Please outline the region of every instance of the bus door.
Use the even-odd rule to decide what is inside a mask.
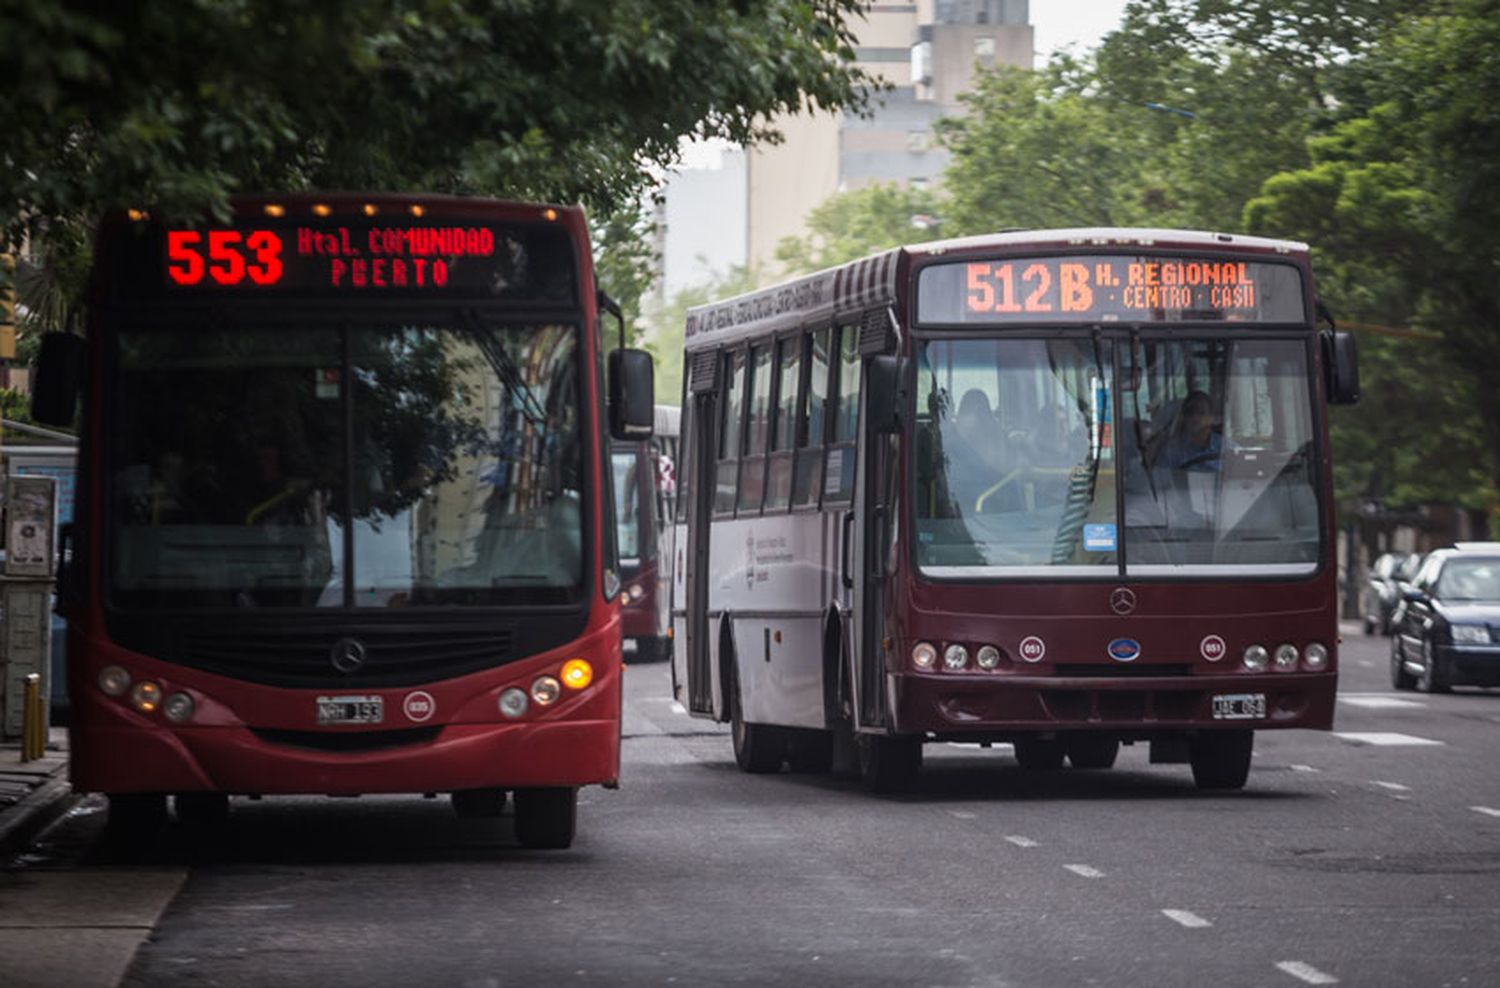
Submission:
[[[679,496],[687,498],[687,538],[684,582],[685,640],[682,644],[688,693],[688,710],[697,714],[714,714],[712,629],[708,617],[710,578],[710,543],[716,486],[718,400],[716,388],[721,354],[711,350],[691,357],[686,431],[681,442],[685,459]],[[672,662],[675,673],[676,654]]]

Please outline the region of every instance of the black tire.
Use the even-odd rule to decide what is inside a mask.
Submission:
[[[1222,730],[1204,732],[1190,739],[1189,746],[1191,770],[1198,789],[1211,790],[1242,789],[1246,783],[1252,759],[1254,730]]]
[[[1397,690],[1412,690],[1416,684],[1416,678],[1404,668],[1404,652],[1399,635],[1392,637],[1391,642],[1390,675],[1392,687]]]
[[[904,792],[912,788],[922,763],[922,741],[921,737],[860,734],[857,738],[860,772],[864,784],[872,793],[885,794]]]
[[[1424,639],[1422,648],[1423,660],[1423,672],[1416,677],[1416,687],[1420,692],[1438,694],[1451,692],[1451,684],[1447,673],[1440,662],[1430,641]]]
[[[795,729],[787,731],[786,758],[791,771],[799,773],[824,774],[831,772],[834,758],[834,735],[832,731],[809,729]]]
[[[209,829],[222,827],[228,821],[229,811],[229,799],[228,794],[196,792],[176,794],[173,798],[174,811],[178,821],[185,826],[194,828]]]
[[[490,819],[499,817],[503,814],[507,800],[507,792],[502,789],[472,789],[455,791],[451,795],[451,804],[457,816],[462,819]]]
[[[1030,772],[1045,772],[1056,771],[1062,767],[1065,750],[1062,741],[1037,738],[1019,738],[1014,743],[1015,757],[1022,770]]]
[[[575,836],[577,807],[577,789],[572,787],[557,788],[521,789],[515,790],[515,829],[517,838],[522,847],[530,849],[565,849],[571,846]]]
[[[1375,620],[1367,613],[1363,619],[1363,633],[1368,636],[1375,635]]]
[[[662,637],[644,637],[636,639],[636,651],[632,654],[627,653],[628,664],[644,664],[664,661],[670,657],[670,640]]]
[[[736,763],[742,771],[754,774],[774,773],[779,771],[787,753],[786,737],[778,728],[768,725],[747,723],[744,718],[738,681],[736,676],[730,691],[731,715],[731,736]]]
[[[1117,758],[1120,745],[1119,739],[1112,736],[1089,733],[1081,733],[1068,737],[1065,746],[1068,760],[1074,769],[1091,770],[1100,770],[1112,768]]]
[[[109,811],[107,825],[107,831],[110,838],[137,842],[150,840],[160,831],[167,821],[167,806],[166,795],[161,793],[108,794]]]

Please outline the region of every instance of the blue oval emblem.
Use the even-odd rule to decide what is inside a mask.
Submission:
[[[1107,649],[1108,653],[1111,658],[1121,662],[1132,662],[1141,655],[1141,646],[1136,640],[1128,638],[1118,638],[1109,642]]]

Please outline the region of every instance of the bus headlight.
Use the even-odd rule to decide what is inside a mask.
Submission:
[[[561,686],[556,678],[549,676],[542,676],[535,680],[531,687],[531,699],[543,706],[548,706],[557,700],[561,692]]]
[[[593,678],[593,672],[591,664],[582,658],[576,658],[564,663],[561,672],[561,679],[563,684],[575,690],[580,690],[589,686]]]
[[[1304,668],[1310,671],[1320,671],[1326,668],[1328,663],[1328,651],[1324,645],[1315,642],[1308,645],[1304,651],[1303,660]]]
[[[524,691],[515,687],[507,689],[500,694],[498,701],[499,710],[505,716],[511,718],[517,718],[525,714],[529,703],[527,695]]]
[[[932,644],[925,642],[918,642],[913,648],[911,657],[914,666],[919,669],[928,670],[934,667],[937,657],[937,650]]]
[[[158,709],[161,701],[162,691],[158,684],[148,680],[137,683],[131,691],[130,696],[133,704],[140,712],[149,713]]]
[[[976,658],[977,665],[984,669],[994,669],[1000,664],[1000,651],[993,645],[984,645],[978,651]]]
[[[1268,663],[1269,655],[1265,647],[1258,644],[1252,644],[1245,649],[1243,655],[1243,664],[1246,669],[1253,671],[1261,671],[1265,669]]]
[[[163,715],[169,720],[175,723],[186,723],[191,719],[195,711],[195,704],[190,694],[179,692],[168,696],[162,706]]]
[[[101,670],[98,677],[98,685],[101,690],[108,695],[117,697],[122,696],[129,690],[132,680],[130,675],[124,668],[117,665],[110,665]]]
[[[968,664],[969,654],[967,650],[963,645],[955,643],[948,646],[944,653],[944,664],[947,669],[954,670],[962,669]]]
[[[1277,646],[1274,655],[1275,668],[1280,671],[1289,671],[1296,668],[1300,655],[1296,646],[1289,643],[1284,643]]]
[[[631,601],[637,601],[641,599],[645,596],[645,591],[640,584],[631,584],[628,588],[627,594]]]

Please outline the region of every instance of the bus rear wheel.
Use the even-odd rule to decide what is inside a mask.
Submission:
[[[736,680],[731,693],[731,736],[736,763],[742,771],[755,774],[775,773],[779,771],[787,753],[786,739],[779,729],[770,725],[747,723],[744,718],[739,687]]]
[[[1241,789],[1246,784],[1252,757],[1254,732],[1250,730],[1205,731],[1189,741],[1189,759],[1194,780],[1198,788],[1208,790]]]
[[[908,737],[860,734],[857,739],[860,773],[867,788],[872,792],[881,794],[902,792],[911,788],[922,765],[922,740],[918,737]]]
[[[565,849],[571,846],[576,831],[577,789],[572,787],[556,788],[519,789],[515,791],[515,829],[517,838],[522,847],[533,849]]]
[[[1117,738],[1105,735],[1089,734],[1080,734],[1068,738],[1066,745],[1066,752],[1069,762],[1074,769],[1091,770],[1099,770],[1112,768],[1117,758],[1120,743]]]

